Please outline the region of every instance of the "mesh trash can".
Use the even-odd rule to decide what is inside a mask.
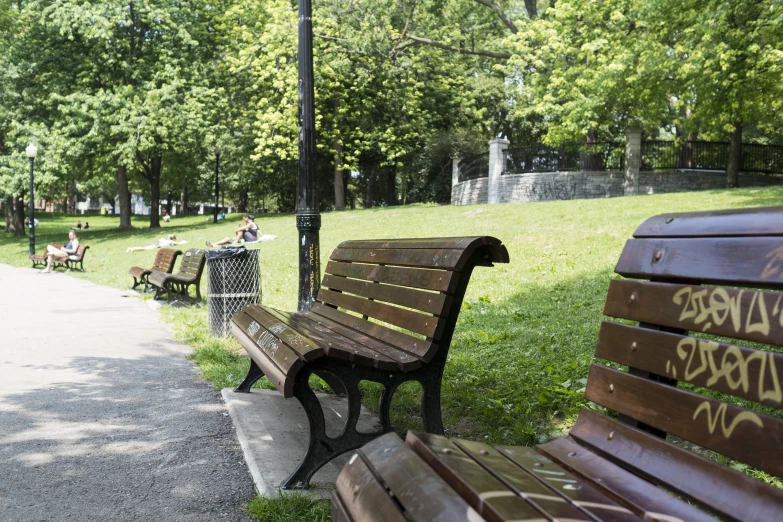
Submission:
[[[207,289],[208,315],[210,334],[216,337],[226,337],[230,331],[230,319],[239,310],[247,304],[257,304],[261,302],[262,290],[259,261],[259,250],[249,250],[242,246],[237,247],[225,247],[221,249],[207,252],[207,274],[208,278]]]

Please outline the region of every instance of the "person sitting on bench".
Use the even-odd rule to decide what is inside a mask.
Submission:
[[[41,273],[51,273],[53,266],[53,261],[55,257],[60,258],[66,258],[77,253],[79,246],[79,242],[75,231],[71,230],[69,233],[69,242],[63,248],[58,248],[53,245],[47,245],[46,254],[47,256],[46,267]]]
[[[137,251],[141,251],[154,250],[158,248],[162,248],[171,247],[182,244],[186,244],[188,242],[186,240],[178,241],[175,234],[170,234],[167,238],[163,238],[159,239],[157,243],[143,247],[130,247],[126,249],[126,253]]]
[[[206,241],[206,245],[209,247],[226,245],[227,244],[237,245],[241,242],[248,243],[254,243],[259,241],[259,228],[254,222],[254,216],[250,214],[244,214],[242,218],[245,224],[237,228],[234,239],[227,237],[219,241],[215,242]]]

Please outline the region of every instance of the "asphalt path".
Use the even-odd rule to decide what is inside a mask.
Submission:
[[[174,340],[171,331],[159,321],[158,313],[139,299],[63,274],[39,274],[37,270],[0,266],[0,521],[246,521],[242,506],[253,496],[253,487],[225,405],[186,357],[190,349]]]

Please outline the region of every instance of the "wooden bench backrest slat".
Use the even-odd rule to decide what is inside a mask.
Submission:
[[[777,520],[783,512],[783,496],[780,491],[753,478],[677,447],[661,439],[584,408],[570,433],[572,437],[584,445],[609,457],[631,471],[688,498],[707,506],[713,511],[736,520],[751,520],[766,521]],[[706,515],[700,518],[691,513],[678,511],[672,514],[690,522],[700,522]]]
[[[633,239],[628,241],[614,271],[626,277],[674,281],[728,283],[736,286],[755,286],[780,285],[783,281],[783,236],[777,237],[710,238],[677,238]]]
[[[353,296],[349,294],[337,292],[327,289],[320,289],[318,296],[320,301],[388,323],[428,337],[434,337],[438,329],[439,322],[437,317],[388,305],[380,302]]]
[[[734,210],[726,210],[658,215],[650,218],[640,225],[634,233],[634,237],[726,237],[739,236],[743,237],[758,236],[783,236],[783,206],[776,207],[763,207]]]
[[[198,280],[202,272],[206,261],[206,256],[205,251],[198,249],[190,249],[183,255],[177,275]]]
[[[387,249],[391,248],[400,249],[465,249],[473,242],[481,238],[481,236],[474,236],[470,237],[448,237],[401,239],[352,240],[344,241],[338,246],[348,249],[354,248],[365,249],[369,248],[374,249]],[[490,237],[488,244],[492,244],[497,247],[501,245],[500,241]]]
[[[685,381],[691,384],[752,401],[766,404],[779,409],[783,407],[783,354],[660,331],[609,322],[604,322],[601,326],[595,356],[646,371],[651,373]]]
[[[168,248],[160,248],[155,257],[153,264],[153,270],[168,272],[171,272],[178,256],[182,254],[182,251]]]
[[[429,361],[437,348],[436,344],[412,336],[365,320],[316,302],[308,315],[317,321],[320,316],[326,318],[349,327],[376,339],[387,343],[413,354],[419,355],[425,362]]]
[[[375,282],[422,289],[451,293],[455,291],[455,284],[458,278],[455,272],[443,270],[434,270],[376,265],[342,262],[330,260],[324,273]]]
[[[386,249],[360,248],[353,248],[349,249],[338,247],[331,255],[332,260],[348,262],[366,263],[448,270],[461,270],[466,260],[462,257],[463,249],[402,249],[390,248]]]
[[[357,295],[368,298],[418,310],[429,314],[444,315],[448,314],[452,298],[446,294],[430,292],[390,285],[374,283],[325,274],[322,283],[322,288],[327,288],[338,291]]]
[[[783,431],[783,419],[768,416],[674,387],[645,379],[595,363],[590,370],[585,396],[589,400],[671,434],[760,469],[776,476],[783,477],[783,461],[780,457],[780,435]]]
[[[608,316],[653,324],[678,329],[695,331],[781,346],[783,342],[783,293],[744,289],[718,288],[662,283],[655,283],[621,280],[612,280],[603,314]]]

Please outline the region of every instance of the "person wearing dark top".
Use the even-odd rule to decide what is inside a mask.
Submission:
[[[81,221],[78,221],[76,227],[76,228],[80,230],[82,229],[82,225]]]
[[[89,228],[89,222],[85,222],[85,224],[83,228],[83,230],[88,230]]]
[[[245,224],[237,228],[234,239],[227,237],[216,242],[206,241],[206,245],[210,247],[215,246],[219,246],[231,243],[232,245],[236,245],[241,242],[248,243],[254,243],[258,241],[259,237],[259,228],[254,222],[254,216],[250,214],[244,214],[242,218]]]
[[[69,240],[68,244],[61,248],[58,248],[53,245],[47,245],[47,262],[46,267],[41,273],[50,273],[52,270],[54,258],[66,258],[77,253],[79,246],[79,242],[75,231],[71,230],[69,233]]]

